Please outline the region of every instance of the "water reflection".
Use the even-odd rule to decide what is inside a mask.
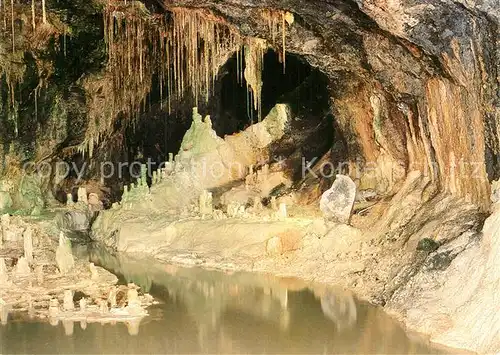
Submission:
[[[432,353],[437,352],[420,340],[410,339],[400,326],[378,309],[356,300],[350,293],[320,285],[313,287],[301,281],[247,273],[234,273],[230,274],[193,268],[189,269],[152,262],[139,262],[119,256],[114,256],[94,248],[90,253],[90,260],[122,276],[122,282],[134,282],[163,302],[151,308],[149,317],[145,318],[140,325],[108,325],[82,323],[79,327],[72,323],[52,327],[48,324],[12,319],[0,329],[1,340],[0,353],[191,353]]]

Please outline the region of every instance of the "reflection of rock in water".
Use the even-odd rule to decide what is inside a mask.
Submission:
[[[357,312],[356,303],[352,295],[338,295],[328,291],[321,299],[321,307],[324,315],[335,323],[338,330],[348,329],[353,327],[356,323],[357,319]]]

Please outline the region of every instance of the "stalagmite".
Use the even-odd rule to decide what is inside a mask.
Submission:
[[[74,267],[75,263],[74,258],[72,254],[70,241],[65,237],[63,232],[61,232],[59,238],[59,245],[56,251],[56,262],[59,269],[62,274],[68,273]]]
[[[110,291],[108,298],[108,303],[109,303],[111,308],[113,308],[117,306],[117,301],[116,296],[117,298],[117,292],[116,288],[113,287]]]
[[[64,311],[73,311],[74,309],[74,304],[73,300],[74,294],[72,290],[65,290],[64,292],[63,307]]]
[[[49,311],[49,317],[52,318],[57,318],[59,315],[60,311],[59,306],[59,302],[57,298],[54,298],[50,300]]]
[[[99,279],[99,275],[96,266],[93,264],[95,263],[91,263],[90,262],[89,267],[91,274],[91,280],[95,281]]]
[[[256,213],[257,213],[263,209],[263,204],[262,206],[261,198],[257,196],[255,198],[254,196],[253,207],[253,212]]]
[[[286,204],[284,203],[280,203],[279,206],[279,217],[282,219],[286,219],[288,217],[287,208]]]
[[[29,263],[33,263],[33,232],[32,228],[28,226],[23,235],[24,245],[24,256],[28,262]]]
[[[213,199],[212,193],[205,190],[204,190],[200,196],[199,199],[199,211],[201,215],[211,215],[213,211],[212,201]]]
[[[7,304],[4,302],[2,298],[0,298],[0,322],[3,326],[7,325],[9,316],[10,309],[11,307]]]
[[[277,197],[273,196],[271,198],[271,209],[275,211],[278,209],[276,198]]]
[[[68,193],[67,196],[67,205],[68,207],[72,207],[74,204],[73,197],[71,193]]]
[[[79,305],[79,311],[81,312],[85,312],[86,310],[86,305],[87,307],[86,300],[87,299],[83,298],[81,300],[80,298]]]
[[[44,276],[43,269],[43,265],[37,265],[35,269],[35,273],[37,281],[37,283],[40,287],[44,282]]]
[[[108,313],[109,311],[109,309],[106,301],[102,300],[101,301],[99,305],[99,312],[103,315]]]
[[[20,257],[16,265],[13,273],[17,276],[19,277],[23,277],[28,276],[31,274],[31,270],[29,266],[28,262],[25,257]]]
[[[82,187],[78,188],[78,202],[87,205],[88,203],[88,198],[87,191],[85,187]]]
[[[9,280],[8,273],[4,258],[0,258],[0,288],[3,286],[7,285],[7,284]]]

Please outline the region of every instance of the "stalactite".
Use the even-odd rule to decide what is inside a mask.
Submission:
[[[280,58],[283,64],[283,68],[285,72],[286,66],[286,37],[287,25],[290,26],[294,23],[294,15],[287,11],[279,10],[264,9],[260,11],[262,18],[266,21],[268,25],[268,29],[271,35],[272,41],[273,46],[276,46],[276,39],[277,35],[281,30],[281,56]]]
[[[173,37],[169,37],[168,47],[173,47],[174,79],[177,84],[177,95],[181,97],[188,88],[197,102],[201,99],[208,100],[213,89],[219,67],[227,54],[236,51],[240,45],[242,39],[236,29],[226,23],[223,19],[216,16],[206,10],[198,9],[172,8]]]
[[[11,0],[11,26],[12,44],[12,51],[14,54],[15,50],[15,26],[14,7],[14,0]]]
[[[31,5],[32,24],[33,31],[37,30],[36,29],[36,19],[35,4],[35,0],[32,0]]]
[[[264,55],[267,50],[268,46],[265,40],[257,38],[248,38],[245,47],[245,67],[244,74],[247,84],[248,90],[253,100],[253,109],[258,111],[258,119],[261,120],[262,109],[261,98],[263,82],[262,81],[262,74],[264,63]]]
[[[46,0],[42,0],[42,21],[45,25],[47,23],[47,19],[46,6]]]

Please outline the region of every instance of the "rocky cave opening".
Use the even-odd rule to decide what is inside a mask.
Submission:
[[[488,353],[499,350],[497,319],[492,316],[494,286],[500,277],[498,224],[500,133],[500,66],[498,9],[493,0],[475,1],[417,0],[413,1],[231,0],[149,0],[145,1],[97,0],[12,0],[0,3],[0,278],[13,288],[0,288],[1,316],[7,304],[26,310],[38,296],[28,281],[40,274],[42,286],[47,259],[58,280],[85,275],[72,257],[68,239],[76,232],[117,253],[134,253],[153,256],[162,262],[286,274],[339,285],[374,304],[384,306],[412,329],[427,332],[434,341]],[[142,173],[148,160],[160,167],[154,174]],[[39,308],[41,318],[47,318],[49,296]],[[468,293],[456,298],[458,285],[467,285]],[[52,301],[71,303],[67,294],[55,296]],[[87,271],[96,279],[95,265],[86,265]],[[198,163],[210,162],[210,175]],[[92,294],[94,304],[104,304]]]
[[[167,98],[161,96],[159,87],[158,76],[154,77],[144,110],[133,123],[121,129],[121,120],[117,119],[115,130],[123,133],[122,143],[106,155],[117,160],[113,163],[115,168],[121,163],[122,169],[113,169],[114,174],[105,174],[107,178],[99,180],[100,169],[92,169],[84,176],[89,186],[94,182],[95,186],[100,183],[101,196],[107,209],[114,203],[121,200],[123,186],[135,183],[136,177],[140,172],[140,164],[150,163],[151,169],[155,170],[164,166],[169,157],[169,153],[175,155],[180,149],[182,140],[192,121],[192,106],[198,106],[199,111],[210,114],[215,132],[220,137],[236,134],[259,122],[258,111],[254,106],[254,102],[245,78],[239,71],[238,66],[245,66],[244,57],[241,58],[242,63],[238,63],[238,54],[234,54],[220,69],[214,85],[214,91],[207,101],[197,102],[189,95],[167,107]],[[277,52],[269,48],[263,57],[261,118],[265,118],[276,104],[284,104],[289,107],[292,119],[287,126],[286,136],[271,147],[273,161],[284,160],[299,149],[305,158],[322,157],[331,146],[334,134],[332,108],[331,110],[327,75],[312,67],[298,55],[286,54],[286,70]],[[71,156],[71,162],[76,163],[67,175],[66,180],[54,187],[56,196],[63,203],[67,202],[66,191],[70,191],[75,202],[78,198],[76,181],[83,166],[92,162],[82,154]],[[146,181],[151,187],[151,171]],[[296,165],[294,171],[299,172],[300,166]],[[296,174],[295,180],[300,179],[300,175]]]

